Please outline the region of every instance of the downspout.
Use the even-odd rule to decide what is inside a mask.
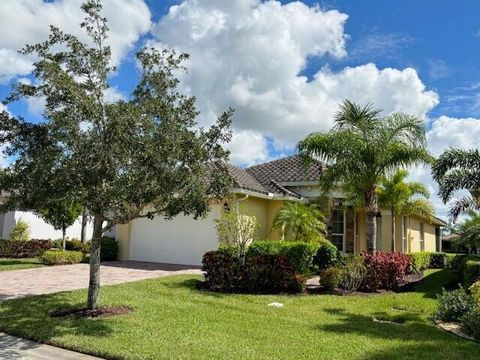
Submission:
[[[239,203],[243,201],[244,201],[249,198],[249,194],[245,194],[243,198],[237,199],[236,206],[237,212],[239,212]]]

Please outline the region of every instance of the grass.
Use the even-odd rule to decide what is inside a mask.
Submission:
[[[0,331],[107,358],[118,359],[216,359],[231,358],[254,359],[434,359],[478,359],[480,345],[461,339],[437,329],[432,325],[431,316],[436,306],[436,295],[444,285],[456,281],[456,273],[446,270],[430,270],[424,281],[414,292],[365,296],[304,295],[294,296],[282,295],[274,296],[230,295],[196,291],[195,286],[196,276],[175,276],[101,288],[101,303],[111,305],[128,305],[135,308],[134,313],[103,319],[53,319],[48,315],[52,310],[83,306],[87,291],[76,291],[9,301],[0,303]],[[273,301],[285,303],[283,308],[267,307]],[[373,318],[396,321],[400,324],[373,322]]]
[[[23,258],[19,259],[7,258],[0,258],[0,271],[16,270],[23,269],[42,267],[43,265],[40,260],[41,259],[35,258]]]

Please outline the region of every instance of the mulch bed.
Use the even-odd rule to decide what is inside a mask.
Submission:
[[[103,306],[93,310],[84,308],[78,309],[66,309],[54,311],[49,315],[54,318],[101,318],[125,314],[132,312],[134,309],[130,307],[126,306]]]
[[[455,323],[436,322],[435,325],[440,329],[455,335],[461,338],[473,341],[476,341],[473,337],[464,333],[462,328],[460,324],[456,323]]]

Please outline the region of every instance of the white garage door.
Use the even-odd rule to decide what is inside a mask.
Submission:
[[[204,219],[195,220],[191,217],[180,215],[171,220],[166,220],[158,216],[152,220],[146,219],[138,219],[133,221],[131,231],[130,256],[130,260],[191,265],[201,265],[202,257],[205,252],[218,248],[218,241],[215,226],[215,220],[218,215],[219,208],[215,207]]]

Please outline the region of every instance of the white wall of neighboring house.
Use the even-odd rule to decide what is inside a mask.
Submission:
[[[48,224],[33,212],[21,211],[14,211],[3,214],[3,226],[0,225],[0,238],[4,239],[8,239],[12,230],[18,221],[22,220],[28,223],[30,228],[30,238],[35,239],[58,239],[62,237],[62,230],[55,230],[52,226]],[[73,225],[67,229],[67,238],[73,238],[80,239],[81,231],[81,218],[80,216]],[[88,222],[86,229],[86,239],[90,240],[93,232],[93,226],[91,222]]]

